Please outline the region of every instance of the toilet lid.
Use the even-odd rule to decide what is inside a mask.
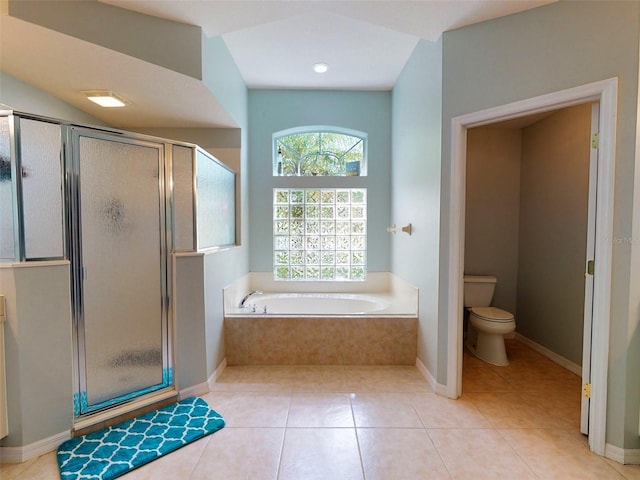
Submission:
[[[498,308],[492,307],[471,307],[471,312],[480,318],[485,320],[497,322],[508,322],[514,320],[513,314]]]

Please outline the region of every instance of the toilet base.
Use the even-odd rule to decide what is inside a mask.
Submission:
[[[498,366],[505,366],[509,365],[504,342],[504,335],[500,334],[490,334],[479,331],[469,324],[467,335],[466,346],[473,355],[486,362]]]

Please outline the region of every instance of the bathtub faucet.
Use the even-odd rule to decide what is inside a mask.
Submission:
[[[255,290],[246,294],[241,301],[239,305],[240,309],[244,307],[246,302],[252,295],[257,294],[262,294],[264,293],[260,290]]]

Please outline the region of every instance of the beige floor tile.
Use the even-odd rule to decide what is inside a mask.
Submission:
[[[561,429],[511,429],[498,431],[517,452],[520,456],[540,478],[559,480],[580,479],[604,479],[611,480],[625,478],[608,464],[605,459],[590,452],[586,446],[586,440],[579,437],[573,432]]]
[[[294,378],[294,374],[290,366],[233,366],[226,368],[213,386],[212,391],[272,391],[284,393],[290,391]]]
[[[29,463],[24,470],[22,470],[15,476],[15,480],[58,480],[60,477],[56,456],[56,452],[51,452],[37,458]],[[0,478],[4,479],[4,469],[0,471],[1,475]]]
[[[377,393],[353,394],[351,401],[356,427],[385,427],[408,428],[423,428],[422,423],[411,402],[407,395],[401,394]]]
[[[0,463],[0,478],[3,480],[14,480],[18,475],[29,467],[37,459],[32,459],[26,462],[18,463]],[[0,460],[2,460],[1,456]]]
[[[502,479],[516,479],[520,480],[537,478],[530,468],[510,446],[499,433],[491,429],[429,429],[428,432],[448,471],[454,479],[485,479],[489,480]]]
[[[464,352],[462,397],[454,401],[435,394],[415,366],[228,366],[204,399],[226,419],[226,428],[128,474],[122,478],[164,480],[187,479],[344,480],[361,478],[392,480],[432,478],[513,479],[623,479],[640,480],[640,466],[624,466],[590,453],[586,437],[579,433],[580,395],[580,378],[517,341],[506,340],[510,366],[494,367]],[[59,478],[54,452],[18,465],[2,464],[0,470],[2,480],[55,480]]]
[[[242,427],[254,427],[258,428],[275,427],[285,428],[286,424],[290,400],[290,394],[280,394],[273,392],[215,392],[202,396],[212,408],[223,416],[227,428]]]
[[[624,465],[609,459],[604,458],[606,462],[626,479],[629,480],[640,480],[640,465]]]
[[[344,366],[318,366],[311,365],[307,366],[298,366],[292,367],[292,393],[316,392],[333,393],[348,393],[344,380]]]
[[[324,428],[328,427],[339,428],[354,428],[354,423],[349,394],[294,394],[291,399],[287,423],[287,427],[295,428],[304,427],[317,427]]]
[[[478,409],[474,403],[464,397],[455,400],[431,393],[426,394],[415,394],[411,396],[411,401],[423,424],[427,428],[486,428],[490,426],[489,422]]]
[[[497,393],[471,393],[463,395],[463,398],[471,402],[487,419],[492,427],[497,428],[558,428],[575,429],[579,428],[579,424],[573,425],[561,417],[556,409],[546,407],[538,403],[526,393],[514,392],[499,392]]]
[[[407,366],[385,366],[381,367],[367,366],[345,366],[345,380],[348,390],[355,393],[374,392],[386,393],[415,392],[431,392],[432,390],[424,378],[416,368]]]
[[[276,480],[278,467],[285,429],[271,428],[224,428],[212,436],[192,474],[189,478],[193,480],[243,480],[247,479],[264,480]],[[181,479],[184,477],[164,477],[168,479]]]
[[[121,477],[126,480],[152,480],[164,478],[187,479],[190,475],[199,461],[202,454],[212,436],[208,436],[189,444],[177,450],[135,470]]]
[[[388,428],[382,429],[368,428],[357,430],[358,438],[365,474],[367,480],[402,480],[429,479],[435,480],[451,478],[432,442],[424,429],[394,429]]]
[[[278,480],[325,480],[332,479],[349,480],[364,479],[359,453],[355,430],[343,428],[339,429],[325,428],[303,429],[287,429],[283,448]]]
[[[477,392],[513,391],[515,387],[498,373],[491,368],[477,367],[471,367],[464,370],[462,386],[462,391],[464,395],[466,393]]]

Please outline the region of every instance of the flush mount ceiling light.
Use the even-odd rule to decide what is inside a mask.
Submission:
[[[83,91],[82,93],[91,101],[103,107],[110,108],[119,107],[124,107],[129,103],[123,99],[113,92],[105,90],[93,90],[91,91]]]
[[[313,70],[317,73],[322,74],[320,73],[325,73],[328,71],[329,67],[329,65],[325,63],[317,63],[313,65]]]

